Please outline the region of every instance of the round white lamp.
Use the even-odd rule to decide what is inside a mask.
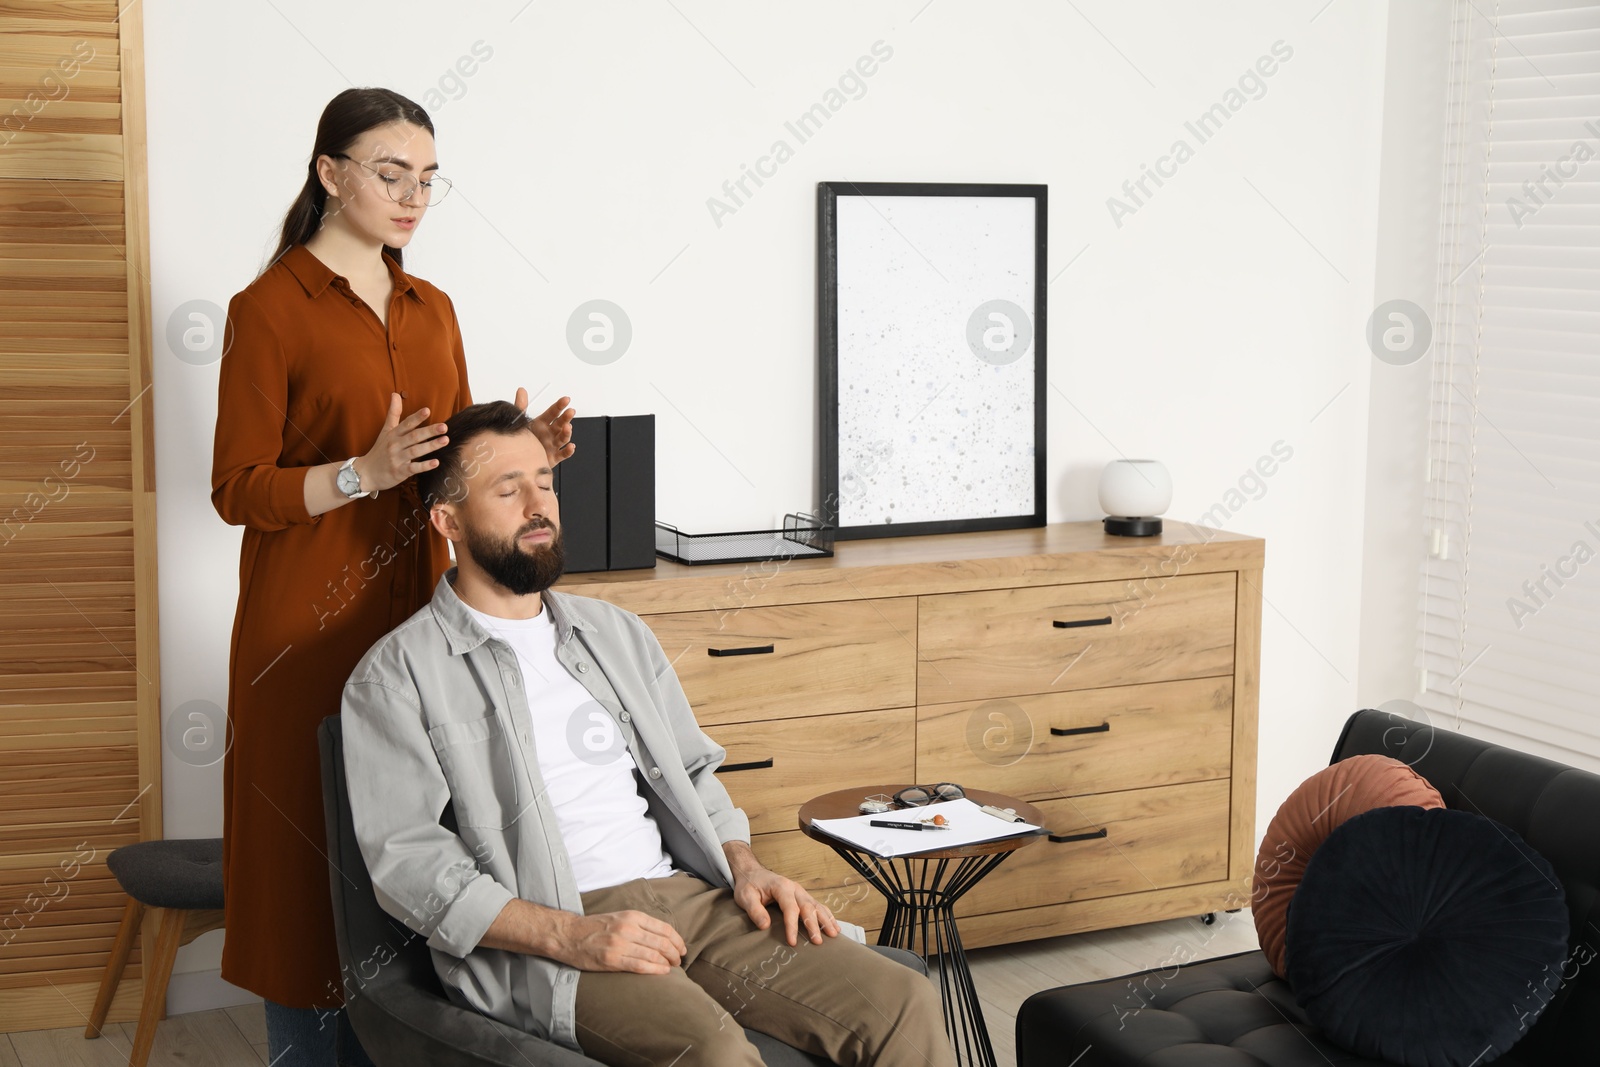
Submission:
[[[1106,515],[1104,526],[1108,534],[1123,536],[1153,536],[1162,533],[1161,514],[1171,505],[1172,483],[1167,469],[1159,461],[1146,459],[1123,459],[1108,463],[1102,473],[1099,484],[1099,502]]]

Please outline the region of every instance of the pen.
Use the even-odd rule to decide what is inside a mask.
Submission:
[[[920,831],[928,829],[943,829],[946,827],[931,826],[918,822],[911,822],[880,820],[871,820],[869,825],[873,827],[889,828]]]

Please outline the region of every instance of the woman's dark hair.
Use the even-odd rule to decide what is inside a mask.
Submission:
[[[348,89],[338,94],[326,105],[320,119],[304,185],[285,216],[278,245],[271,262],[275,262],[293,246],[305,243],[320,227],[327,194],[317,174],[316,161],[322,155],[336,156],[346,151],[368,130],[396,122],[407,122],[421,127],[434,135],[434,127],[426,111],[413,101],[389,89],[365,87]],[[382,251],[399,266],[403,265],[402,249],[385,245]]]
[[[506,435],[533,431],[533,422],[524,410],[507,401],[498,400],[479,403],[463,408],[447,420],[448,445],[416,458],[438,460],[438,466],[415,475],[418,492],[425,506],[430,508],[438,503],[458,503],[465,497],[467,480],[476,473],[478,464],[494,453],[484,454],[484,442],[472,443],[486,433]]]

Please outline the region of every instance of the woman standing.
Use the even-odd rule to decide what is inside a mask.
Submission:
[[[362,88],[336,95],[322,113],[305,184],[286,217],[271,266],[230,301],[220,379],[211,499],[224,521],[245,527],[229,673],[229,745],[224,760],[224,876],[227,921],[221,977],[266,999],[268,1054],[275,1067],[370,1063],[344,1021],[344,990],[333,932],[316,727],[337,711],[346,679],[368,647],[428,602],[449,561],[447,542],[431,529],[410,475],[437,465],[418,458],[444,443],[444,420],[471,401],[460,329],[448,295],[402,270],[402,253],[430,205],[443,200],[450,184],[438,175],[432,122],[420,106],[388,89]],[[570,455],[570,410],[564,397],[535,421],[553,462]]]

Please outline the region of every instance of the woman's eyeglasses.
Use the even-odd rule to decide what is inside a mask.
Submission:
[[[897,804],[907,807],[923,806],[938,801],[946,801],[964,798],[966,794],[961,786],[953,783],[940,783],[932,786],[911,786],[894,794],[893,799]]]
[[[420,188],[420,203],[431,205],[442,201],[452,187],[450,180],[437,174],[427,181],[420,181],[414,176],[402,170],[392,168],[380,169],[354,159],[343,153],[335,153],[332,157],[347,160],[372,171],[380,179],[392,200],[402,202],[417,194]]]

